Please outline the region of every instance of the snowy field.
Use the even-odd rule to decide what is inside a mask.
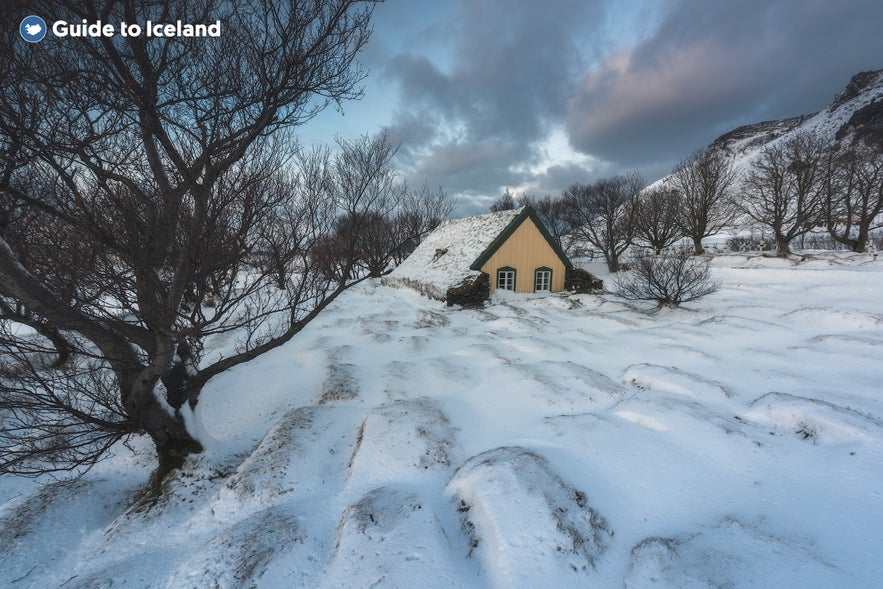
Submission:
[[[368,283],[346,294],[290,344],[210,382],[199,408],[205,428],[214,439],[209,452],[190,463],[157,507],[137,514],[125,509],[153,465],[148,444],[139,439],[72,485],[35,486],[32,481],[0,476],[0,587],[501,587],[881,587],[883,563],[883,262],[855,254],[819,254],[803,262],[731,255],[713,260],[721,291],[678,309],[654,311],[650,305],[625,304],[611,295],[513,297],[476,311],[452,309],[412,292]]]

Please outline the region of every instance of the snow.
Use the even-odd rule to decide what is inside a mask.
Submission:
[[[0,476],[0,586],[19,587],[631,587],[874,587],[883,574],[883,398],[878,394],[883,377],[883,262],[866,255],[839,252],[784,259],[726,254],[712,259],[713,276],[723,284],[717,293],[673,310],[626,302],[608,294],[505,297],[479,310],[457,310],[412,291],[366,282],[343,295],[291,342],[210,382],[192,420],[211,438],[210,451],[189,460],[152,509],[136,511],[128,507],[154,466],[148,439],[136,438],[73,484]]]
[[[750,134],[725,144],[712,145],[732,157],[733,166],[740,178],[744,179],[754,164],[760,157],[764,148],[786,142],[797,134],[805,132],[816,134],[826,142],[833,143],[837,133],[850,119],[855,112],[873,102],[883,100],[883,70],[879,70],[876,74],[866,81],[866,85],[852,98],[843,101],[837,100],[826,108],[814,114],[802,117],[758,124],[756,134]],[[672,176],[666,176],[651,184],[648,188],[664,186]]]
[[[424,239],[414,252],[384,279],[384,283],[396,286],[410,286],[438,300],[445,300],[447,290],[467,278],[479,275],[480,271],[469,268],[514,219],[524,210],[521,208],[445,221]]]
[[[446,489],[461,515],[462,528],[469,539],[471,550],[487,572],[489,586],[499,587],[546,587],[550,579],[560,578],[556,586],[576,586],[585,580],[605,551],[612,533],[603,517],[588,505],[588,497],[559,478],[542,457],[522,447],[502,447],[485,452],[468,460],[455,474]]]

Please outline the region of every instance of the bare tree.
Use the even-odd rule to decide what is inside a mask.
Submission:
[[[516,199],[510,190],[506,189],[500,197],[493,202],[489,208],[490,212],[499,212],[507,210],[512,210],[517,208]]]
[[[699,150],[676,166],[670,179],[670,185],[681,195],[679,224],[684,235],[690,237],[693,241],[695,254],[704,254],[702,239],[716,234],[733,221],[736,211],[732,203],[730,192],[736,180],[736,173],[731,163],[723,153],[704,148]]]
[[[358,97],[363,73],[354,59],[369,37],[372,6],[351,0],[332,0],[291,3],[274,0],[184,2],[180,1],[88,0],[78,3],[46,0],[3,10],[0,34],[0,240],[0,313],[16,313],[13,325],[41,325],[46,336],[6,325],[0,335],[2,420],[0,471],[31,474],[90,466],[114,442],[138,432],[150,435],[159,459],[153,488],[189,454],[202,449],[188,427],[188,417],[208,379],[288,341],[341,293],[361,279],[355,258],[342,259],[333,277],[318,271],[316,248],[342,214],[367,218],[373,210],[388,211],[371,196],[350,189],[369,182],[356,174],[346,179],[320,158],[299,175],[294,194],[275,194],[276,172],[292,153],[290,130],[307,121],[327,105]],[[66,21],[145,22],[223,22],[220,38],[73,37],[31,47],[14,38],[19,21],[32,11]],[[262,241],[260,226],[292,222],[287,265],[266,273],[243,263]],[[235,334],[241,343],[235,354],[212,362],[200,358],[205,340],[221,333]],[[52,343],[49,333],[60,333],[65,343]]]
[[[455,201],[448,198],[442,189],[432,190],[424,184],[420,189],[409,189],[398,209],[393,221],[397,247],[393,252],[393,262],[399,265],[422,241],[423,237],[451,215],[456,205]]]
[[[325,273],[340,277],[345,268],[336,268],[345,260],[355,259],[354,272],[378,277],[391,263],[398,263],[418,244],[424,235],[450,214],[452,204],[441,189],[434,192],[425,187],[412,191],[393,169],[392,160],[398,149],[384,132],[375,137],[363,136],[354,140],[338,138],[335,156],[326,147],[300,153],[296,158],[298,172],[293,183],[281,175],[273,188],[276,194],[291,194],[297,191],[297,180],[312,176],[317,178],[313,183],[327,191],[330,198],[347,203],[339,213],[330,232],[311,251],[323,260]],[[282,289],[289,273],[288,269],[297,257],[301,245],[292,235],[304,224],[295,202],[289,200],[277,205],[278,213],[274,223],[264,223],[261,228],[261,240],[254,255],[255,263],[274,272],[277,278],[277,288]]]
[[[784,141],[766,147],[752,167],[745,181],[746,194],[741,205],[742,210],[752,219],[770,228],[777,244],[777,254],[784,257],[791,254],[790,244],[793,239],[809,232],[821,222],[824,200],[822,195],[823,181],[823,162],[824,144],[817,136],[807,133],[799,133]]]
[[[681,199],[679,193],[671,188],[656,187],[645,191],[637,197],[634,204],[635,208],[634,219],[636,239],[646,242],[653,250],[656,255],[682,238],[684,234],[679,223]]]
[[[830,235],[834,240],[847,246],[853,251],[862,252],[866,249],[871,231],[883,226],[881,215],[883,211],[883,153],[869,146],[860,143],[837,149],[829,150],[826,157],[826,171],[824,185],[825,222]]]
[[[658,255],[651,255],[645,251],[641,251],[630,259],[629,271],[615,277],[613,293],[629,300],[656,301],[659,307],[667,306],[676,307],[682,303],[692,301],[717,291],[720,285],[712,279],[708,262],[685,253],[675,253],[669,252]]]
[[[575,184],[566,189],[562,196],[565,220],[572,228],[572,234],[577,238],[585,241],[603,252],[610,272],[617,272],[620,268],[619,258],[632,242],[634,231],[634,210],[633,201],[642,188],[643,180],[636,172],[598,180],[591,185]]]
[[[366,135],[355,141],[338,140],[340,151],[333,164],[334,190],[342,195],[350,195],[342,215],[337,219],[334,229],[334,256],[355,260],[355,269],[364,270],[372,276],[379,276],[390,262],[391,252],[399,247],[392,217],[395,210],[404,199],[408,191],[407,186],[391,168],[390,163],[399,147],[390,142],[384,133],[374,140]]]

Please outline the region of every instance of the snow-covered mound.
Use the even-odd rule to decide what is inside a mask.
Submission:
[[[815,443],[843,443],[871,439],[883,426],[883,422],[871,416],[863,415],[851,409],[821,400],[780,393],[768,393],[750,404],[752,409],[745,415],[754,421],[772,426],[797,435]]]
[[[480,270],[474,270],[470,267],[479,257],[523,210],[521,208],[445,221],[429,234],[411,255],[390,274],[384,278],[384,283],[394,286],[408,286],[438,300],[445,300],[447,290],[466,279],[480,274]]]
[[[784,538],[771,535],[752,525],[729,516],[700,531],[685,532],[674,537],[655,537],[644,540],[633,548],[631,569],[623,585],[626,589],[670,588],[689,589],[705,589],[711,587],[836,587],[843,583],[838,571],[815,552],[812,543],[792,538]],[[771,553],[777,554],[776,560],[766,558]]]
[[[470,550],[467,556],[475,555],[488,573],[490,584],[497,587],[545,587],[550,578],[559,578],[569,572],[571,576],[558,581],[567,586],[576,586],[593,578],[597,561],[602,558],[610,538],[613,534],[603,516],[591,507],[586,494],[569,486],[549,466],[546,460],[530,451],[517,447],[505,447],[487,451],[468,460],[457,472],[449,484],[447,490],[461,515],[462,528],[469,541]]]
[[[410,290],[365,283],[343,295],[291,342],[210,382],[197,411],[215,443],[167,482],[165,494],[150,510],[127,508],[154,465],[147,439],[134,439],[75,483],[43,485],[6,475],[0,476],[0,588],[462,587],[469,588],[552,587],[877,587],[883,577],[883,398],[879,393],[883,375],[883,260],[844,252],[793,261],[735,255],[716,257],[711,266],[720,291],[677,309],[658,310],[605,295],[514,296],[479,310],[454,310]]]

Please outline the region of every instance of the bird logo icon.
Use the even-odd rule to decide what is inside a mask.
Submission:
[[[20,33],[22,38],[29,43],[36,43],[42,40],[46,34],[46,23],[40,16],[31,15],[22,20],[20,27]]]

